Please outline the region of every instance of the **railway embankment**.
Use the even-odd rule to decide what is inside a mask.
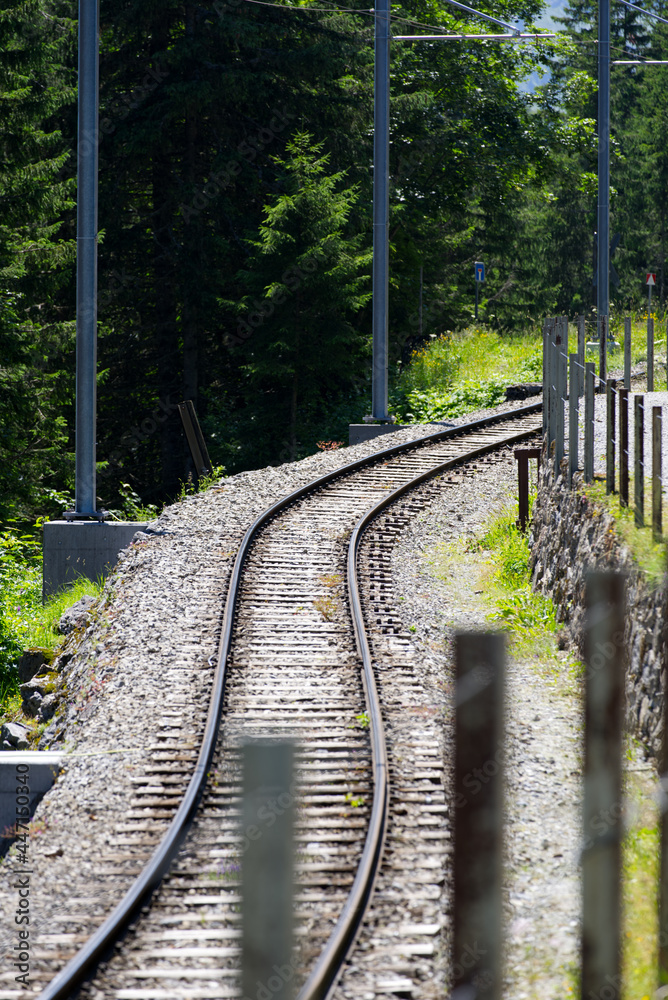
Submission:
[[[626,617],[625,644],[628,654],[626,705],[626,723],[631,733],[642,741],[652,756],[659,755],[663,713],[662,674],[666,666],[666,576],[658,581],[638,561],[617,530],[614,515],[584,490],[581,473],[575,475],[572,488],[563,473],[555,479],[551,463],[542,463],[530,535],[532,576],[535,587],[552,598],[558,621],[563,624],[565,640],[581,654],[583,647],[585,620],[585,581],[588,570],[607,569],[625,574]]]

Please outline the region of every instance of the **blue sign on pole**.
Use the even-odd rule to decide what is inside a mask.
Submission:
[[[475,282],[485,282],[485,266],[483,262],[475,262]]]

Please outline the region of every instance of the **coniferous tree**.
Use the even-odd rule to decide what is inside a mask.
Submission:
[[[0,521],[11,516],[26,521],[43,512],[48,491],[68,486],[67,435],[64,411],[71,398],[71,367],[66,353],[71,349],[73,328],[62,294],[71,277],[74,246],[63,226],[63,213],[72,206],[73,178],[60,177],[68,152],[57,120],[73,97],[72,80],[67,65],[72,50],[73,24],[54,6],[33,1],[5,2],[0,10],[0,280]]]

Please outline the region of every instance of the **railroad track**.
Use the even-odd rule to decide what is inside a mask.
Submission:
[[[288,737],[296,742],[297,792],[296,982],[301,1000],[332,996],[340,975],[342,996],[411,995],[418,977],[421,996],[437,995],[438,985],[430,974],[431,958],[442,944],[437,899],[449,848],[442,821],[446,808],[442,745],[419,693],[411,643],[389,601],[389,559],[396,534],[429,500],[413,491],[440,474],[539,433],[538,403],[385,450],[325,476],[273,505],[250,527],[239,550],[229,583],[211,702],[201,748],[185,747],[171,734],[167,717],[163,741],[154,747],[121,834],[131,853],[119,855],[119,865],[148,852],[152,858],[118,907],[65,966],[64,936],[53,935],[53,977],[40,996],[45,1000],[81,996],[119,1000],[208,1000],[239,996],[240,745],[251,737]],[[362,956],[350,952],[363,919],[379,929]],[[387,839],[386,877],[377,906],[373,893]],[[158,843],[152,827],[156,819],[172,818],[168,831]],[[389,755],[383,728],[389,722],[392,738]],[[410,871],[403,846],[410,840]],[[416,713],[402,722],[406,708]]]

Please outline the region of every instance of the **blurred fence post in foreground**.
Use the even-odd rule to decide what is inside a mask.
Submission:
[[[502,991],[501,961],[502,895],[501,891],[503,799],[502,746],[505,641],[502,634],[460,633],[455,636],[456,708],[454,847],[454,903],[452,953],[452,1000],[500,1000]]]
[[[620,388],[619,393],[619,492],[620,506],[628,507],[629,497],[629,456],[628,445],[629,441],[628,430],[628,404],[629,392],[628,388]]]
[[[587,575],[586,590],[587,624],[585,638],[585,669],[584,834],[582,854],[583,914],[581,1000],[604,996],[616,1000],[621,994],[620,955],[620,901],[622,789],[622,713],[624,693],[624,578],[620,573],[592,572]]]
[[[653,540],[656,542],[660,541],[662,533],[662,406],[652,407],[652,524]]]
[[[291,1000],[293,995],[292,980],[295,972],[292,960],[293,859],[294,794],[292,788],[293,750],[292,744],[267,741],[245,745],[243,756],[243,783],[242,928],[242,995],[248,997],[271,995],[272,1000]]]
[[[635,523],[637,527],[643,527],[644,523],[644,395],[635,395],[634,400],[634,423],[635,441],[634,464]]]

